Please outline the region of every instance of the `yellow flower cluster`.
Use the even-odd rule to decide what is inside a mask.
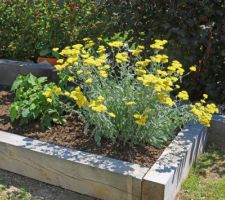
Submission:
[[[174,73],[180,75],[178,76],[182,76],[184,74],[185,70],[184,70],[182,65],[179,61],[175,60],[172,62],[172,65],[167,67],[168,72],[172,74]]]
[[[140,45],[138,46],[137,47],[132,53],[133,56],[137,56],[141,54],[145,48],[143,48],[145,47]]]
[[[168,43],[168,41],[166,40],[158,40],[158,39],[154,41],[155,43],[150,45],[151,48],[154,49],[159,50],[163,50],[164,49],[164,45]]]
[[[151,62],[160,63],[168,63],[168,56],[166,55],[157,54],[157,55],[149,57],[151,58]]]
[[[110,47],[119,48],[123,46],[124,45],[123,42],[119,41],[112,41],[114,42],[109,42],[108,44]]]
[[[128,62],[128,56],[126,52],[120,52],[122,53],[117,53],[115,57],[116,57],[116,59],[117,63],[121,64],[120,63]]]
[[[178,93],[177,97],[182,100],[189,100],[189,96],[187,92],[188,91],[182,91]]]
[[[75,100],[77,105],[78,105],[79,108],[85,107],[89,105],[89,103],[87,99],[84,95],[83,92],[82,92],[80,87],[79,86],[77,87],[71,92],[70,97]]]
[[[57,96],[61,95],[62,91],[60,87],[55,86],[52,88],[47,88],[43,93],[43,94],[46,98],[49,103],[52,103],[52,95],[57,95]]]
[[[98,112],[103,112],[107,111],[107,107],[103,104],[104,98],[105,97],[99,96],[97,100],[91,100],[89,106],[93,111]]]
[[[188,69],[191,69],[189,70],[194,72],[198,69],[197,68],[196,66],[192,66]]]
[[[141,114],[134,114],[133,116],[135,119],[135,123],[141,126],[145,126],[148,118],[148,111],[145,111]]]
[[[151,61],[150,59],[146,59],[143,61],[137,61],[135,65],[137,67],[147,67]]]
[[[212,114],[217,113],[219,112],[218,108],[212,103],[204,105],[203,103],[196,103],[196,104],[191,106],[191,108],[190,112],[191,112],[195,115],[196,115],[197,118],[200,123],[208,127],[210,126],[210,122],[212,118]]]

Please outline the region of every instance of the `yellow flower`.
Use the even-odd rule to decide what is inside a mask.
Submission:
[[[140,74],[146,74],[148,72],[144,69],[140,68],[136,68],[135,71]]]
[[[175,103],[174,101],[173,103],[173,101],[168,94],[162,92],[158,92],[160,93],[157,93],[157,97],[161,103],[162,103],[171,107],[176,104]]]
[[[52,50],[56,52],[60,51],[59,50],[59,48],[53,48]]]
[[[63,65],[55,65],[56,70],[60,71],[64,69],[66,67]]]
[[[65,61],[63,59],[59,59],[58,58],[57,63],[61,64]]]
[[[105,98],[104,97],[100,95],[99,97],[98,95],[97,101],[99,102],[103,102]]]
[[[127,102],[126,105],[128,106],[132,106],[136,105],[136,102],[130,101],[131,102]]]
[[[66,92],[65,90],[64,95],[69,96],[70,96],[70,94],[67,90]]]
[[[56,86],[55,87],[54,85],[53,90],[56,95],[60,95],[62,92],[61,88]]]
[[[119,41],[112,41],[114,42],[109,42],[108,44],[110,47],[119,48],[123,46],[123,42]]]
[[[144,48],[144,46],[139,46],[141,45],[137,46],[137,47],[132,53],[133,56],[137,56],[141,54],[143,52]]]
[[[195,66],[191,66],[190,68],[190,72],[191,71],[195,72],[197,69],[197,67]]]
[[[69,75],[68,80],[69,82],[73,82],[74,81],[74,77],[70,76]]]
[[[203,94],[203,97],[204,99],[208,99],[208,95],[207,94]]]
[[[47,102],[52,103],[52,99],[51,98],[47,98]]]
[[[164,49],[164,45],[169,42],[166,40],[155,40],[155,43],[149,46],[152,48],[158,50],[163,50]]]
[[[89,108],[90,106],[92,110],[96,112],[105,112],[107,109],[107,107],[103,104],[101,102],[92,100],[89,105]]]
[[[43,95],[47,98],[51,97],[52,93],[51,89],[49,87],[44,93],[43,91]]]
[[[79,50],[84,46],[81,44],[76,44],[72,46],[73,48],[74,49]]]
[[[175,85],[176,89],[179,89],[180,87],[180,85]]]
[[[100,70],[99,73],[100,76],[104,78],[107,78],[108,77],[108,73],[106,71],[102,70]]]
[[[90,84],[94,81],[93,80],[92,78],[88,78],[85,82],[86,84]]]
[[[85,48],[89,48],[95,45],[94,41],[90,40],[89,40],[87,44],[86,43]]]
[[[123,53],[117,53],[115,57],[116,57],[117,64],[118,63],[128,62],[128,56],[126,52],[121,52]]]
[[[158,54],[154,56],[149,57],[151,58],[151,62],[160,63],[167,63],[169,58],[167,57],[169,56],[162,54],[164,55]]]
[[[79,70],[76,72],[78,76],[79,75],[84,72],[82,71],[84,70]]]
[[[97,51],[98,54],[102,54],[106,52],[106,48],[102,45],[100,46],[99,47]]]
[[[142,114],[134,114],[133,116],[135,119],[135,123],[141,126],[145,126],[148,118],[148,114],[149,113],[145,112]]]
[[[110,112],[108,113],[110,117],[115,118],[117,116],[112,112]]]
[[[92,73],[90,72],[92,71],[89,70],[85,71],[86,76],[87,75],[90,75]]]
[[[92,40],[88,37],[84,38],[83,37],[83,41],[87,41]]]
[[[80,87],[76,87],[74,91],[71,92],[70,97],[75,100],[79,108],[84,107],[86,107],[88,104],[89,103],[87,99],[82,92]]]
[[[182,100],[188,100],[189,98],[189,96],[187,92],[186,91],[182,91],[178,93],[177,97]]]
[[[138,67],[147,67],[151,61],[150,59],[145,59],[144,61],[140,61],[136,62],[135,66]]]

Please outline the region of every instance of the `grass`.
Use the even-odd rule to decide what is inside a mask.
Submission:
[[[180,200],[225,200],[225,152],[213,150],[212,150],[207,153],[206,153],[196,162],[191,171],[187,180],[183,183],[181,191],[177,198]]]

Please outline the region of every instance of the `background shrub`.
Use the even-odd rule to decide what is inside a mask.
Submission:
[[[63,47],[68,44],[70,44],[76,40],[79,34],[82,34],[89,29],[89,24],[91,24],[91,17],[95,10],[95,2],[88,0],[70,0],[63,2],[59,0],[0,0],[0,57],[25,60],[26,59],[36,58],[39,54],[40,50],[47,49],[51,49],[55,47]]]

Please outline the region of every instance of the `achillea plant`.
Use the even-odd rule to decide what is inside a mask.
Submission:
[[[204,125],[209,126],[212,114],[219,111],[215,105],[206,103],[207,95],[204,93],[204,99],[194,105],[189,102],[189,96],[187,91],[181,90],[179,84],[182,77],[197,70],[196,66],[190,67],[190,71],[186,73],[180,61],[174,60],[170,60],[169,57],[161,52],[164,48],[168,41],[164,40],[156,40],[150,47],[154,54],[144,59],[141,56],[145,48],[139,45],[133,50],[127,49],[122,41],[114,41],[110,42],[106,45],[97,45],[89,38],[84,38],[84,44],[76,44],[65,48],[59,53],[66,58],[58,60],[58,65],[55,66],[61,79],[60,84],[64,95],[72,100],[76,103],[78,110],[88,125],[94,125],[94,133],[96,142],[100,144],[102,138],[108,138],[115,142],[120,140],[125,144],[150,144],[159,147],[163,145],[175,135],[177,128],[181,127],[190,120],[197,119]],[[178,94],[172,97],[171,92]]]

